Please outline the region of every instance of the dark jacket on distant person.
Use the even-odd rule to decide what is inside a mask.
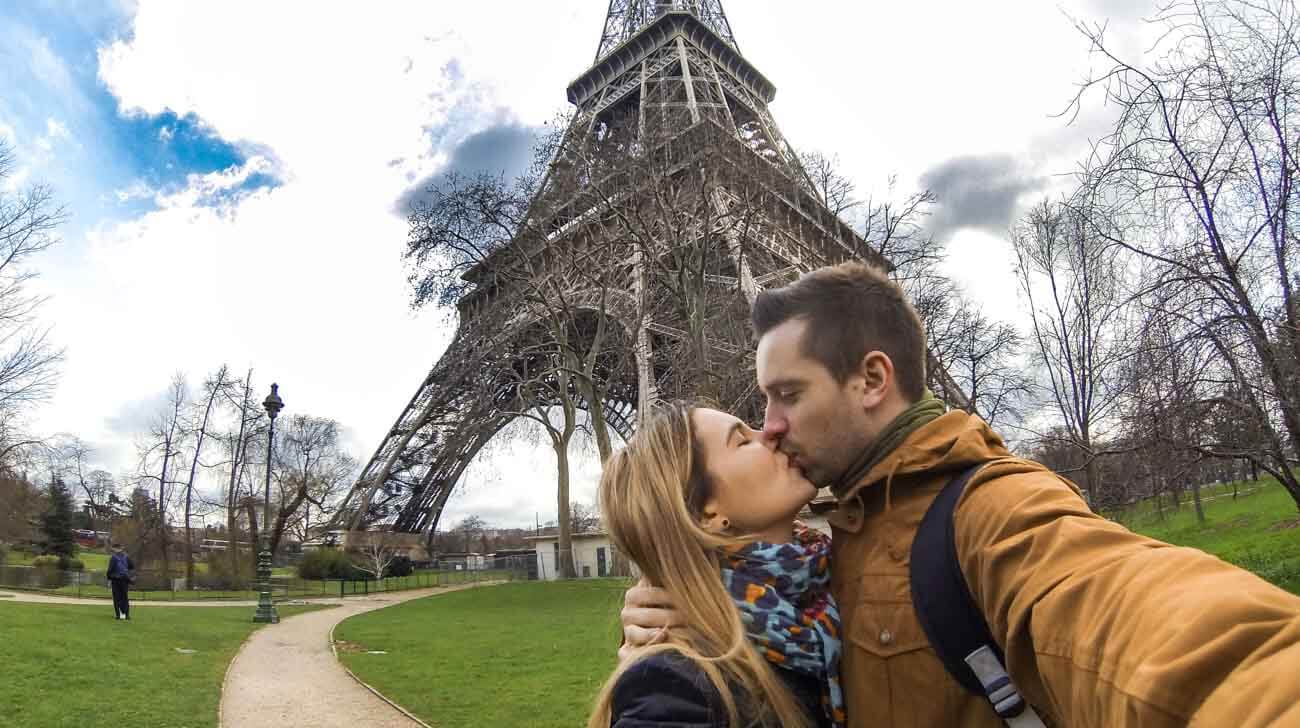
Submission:
[[[109,563],[106,576],[108,580],[112,581],[116,580],[129,581],[131,577],[131,573],[135,567],[128,554],[124,551],[119,553],[115,553],[110,556]]]
[[[728,727],[726,710],[720,694],[703,671],[687,658],[673,652],[660,652],[636,662],[620,677],[614,688],[611,706],[611,728],[724,728]],[[823,687],[815,677],[789,670],[773,668],[803,707],[817,728],[829,728],[830,723],[821,706]]]

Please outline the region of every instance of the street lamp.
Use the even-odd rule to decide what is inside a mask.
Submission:
[[[284,405],[278,394],[278,383],[271,386],[271,394],[262,402],[270,420],[265,478],[263,524],[261,533],[257,566],[257,575],[259,583],[258,607],[253,621],[257,623],[278,623],[279,619],[271,598],[271,585],[272,555],[270,551],[270,491],[275,419]]]

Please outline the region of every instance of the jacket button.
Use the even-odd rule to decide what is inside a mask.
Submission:
[[[893,636],[891,630],[887,629],[882,629],[879,635],[879,640],[882,645],[890,645],[893,641]]]

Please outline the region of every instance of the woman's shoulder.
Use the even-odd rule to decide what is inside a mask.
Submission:
[[[672,726],[676,728],[710,728],[726,726],[726,713],[719,693],[702,669],[693,661],[674,651],[662,651],[637,660],[620,677],[613,690],[611,710],[613,728],[652,728],[656,726]]]

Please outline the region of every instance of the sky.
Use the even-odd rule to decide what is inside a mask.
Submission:
[[[19,164],[8,188],[47,182],[70,213],[58,245],[33,262],[36,292],[49,297],[39,315],[67,356],[54,397],[31,416],[33,432],[78,434],[95,448],[96,463],[115,473],[136,465],[136,440],[159,406],[172,373],[184,371],[195,385],[224,362],[240,373],[251,367],[262,390],[277,381],[287,410],[338,419],[354,456],[367,460],[455,331],[447,311],[412,310],[401,255],[407,233],[403,209],[433,177],[451,169],[516,173],[527,163],[532,136],[566,108],[565,87],[592,63],[607,5],[600,0],[332,3],[207,2],[34,0],[0,6],[0,134],[13,146]],[[794,147],[834,155],[864,196],[900,198],[922,186],[934,190],[940,201],[927,225],[948,244],[947,270],[989,314],[1020,322],[1006,229],[1029,204],[1059,191],[1110,115],[1096,97],[1076,116],[1062,115],[1081,80],[1099,64],[1074,22],[1104,23],[1120,51],[1139,54],[1152,30],[1141,22],[1147,0],[852,2],[731,0],[723,3],[741,51],[778,88],[771,112]],[[555,519],[554,455],[517,426],[473,463],[442,519],[449,526],[470,513],[504,528]],[[572,498],[592,503],[599,467],[590,451],[579,457]]]

